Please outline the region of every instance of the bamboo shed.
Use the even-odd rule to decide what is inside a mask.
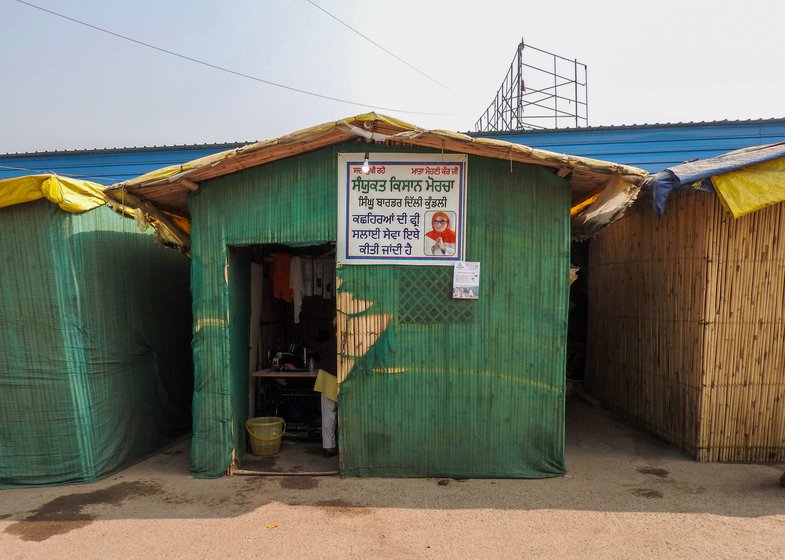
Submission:
[[[591,241],[588,347],[586,382],[589,390],[611,408],[632,418],[655,434],[679,447],[699,461],[785,461],[785,238],[782,171],[785,167],[782,146],[760,147],[666,170],[649,185],[661,212],[664,208],[663,190],[687,186],[691,192],[676,192],[668,198],[667,212],[660,219],[651,210],[651,199],[638,201],[631,211]],[[698,192],[696,187],[715,193]]]
[[[192,374],[189,335],[188,259],[155,243],[151,234],[140,232],[136,224],[108,207],[100,185],[53,175],[43,175],[0,180],[0,286],[0,461],[0,487],[58,484],[95,481],[173,440],[189,429]]]
[[[340,470],[344,476],[546,477],[564,473],[564,380],[571,206],[577,224],[587,232],[612,220],[634,197],[646,174],[635,168],[555,154],[495,140],[474,139],[457,133],[427,130],[374,113],[329,123],[157,172],[109,188],[112,198],[148,205],[191,224],[181,248],[192,255],[193,343],[195,366],[194,420],[191,467],[196,477],[215,477],[245,468],[248,452],[244,422],[260,405],[249,375],[283,376],[284,370],[262,373],[270,357],[278,369],[285,348],[308,347],[319,331],[331,330],[338,383]],[[328,279],[319,295],[305,295],[299,305],[274,296],[279,262],[312,261]],[[424,254],[424,224],[435,207],[452,213],[457,241],[450,247]],[[455,299],[454,268],[469,261],[482,263],[479,299]],[[347,210],[360,192],[363,211]],[[441,204],[456,193],[453,211]],[[295,423],[295,409],[286,430]],[[333,275],[335,292],[328,290]]]

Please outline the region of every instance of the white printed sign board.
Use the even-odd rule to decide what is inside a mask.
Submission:
[[[342,264],[361,264],[452,265],[463,260],[465,246],[466,154],[431,154],[371,153],[367,168],[363,169],[365,153],[339,153],[338,158],[338,224],[337,261]]]

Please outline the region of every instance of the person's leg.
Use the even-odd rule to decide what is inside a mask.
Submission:
[[[337,450],[335,430],[336,426],[336,419],[337,403],[327,398],[322,393],[321,398],[322,434],[323,447],[327,454],[336,455]]]

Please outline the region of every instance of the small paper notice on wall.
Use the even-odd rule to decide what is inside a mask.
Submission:
[[[458,262],[454,264],[453,299],[479,299],[480,273],[480,262]]]

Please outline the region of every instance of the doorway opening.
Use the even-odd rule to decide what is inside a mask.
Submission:
[[[230,280],[232,276],[232,254],[242,253],[248,265],[236,267],[247,270],[248,282],[230,282],[230,292],[246,291],[229,299],[240,307],[234,315],[247,326],[247,370],[248,401],[246,418],[255,420],[245,430],[246,447],[244,453],[238,453],[239,474],[338,474],[337,442],[330,448],[324,441],[325,424],[323,418],[326,413],[327,434],[337,433],[335,405],[323,404],[324,373],[337,375],[335,267],[335,242],[316,242],[299,244],[263,244],[230,249]],[[256,432],[253,425],[272,426],[269,432]],[[233,357],[244,349],[232,344]]]

